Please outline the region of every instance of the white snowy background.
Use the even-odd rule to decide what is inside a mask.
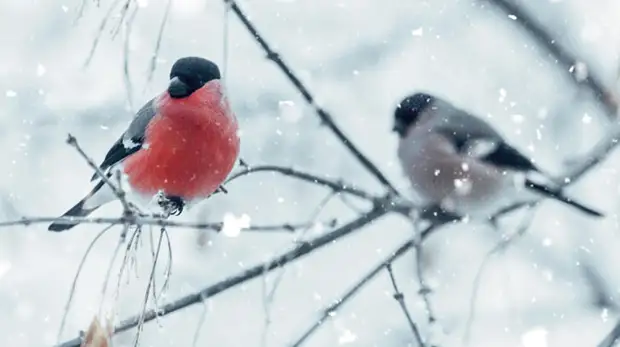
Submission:
[[[430,90],[484,116],[550,172],[560,173],[565,159],[582,156],[610,127],[603,114],[587,93],[578,95],[574,84],[512,20],[482,0],[403,1],[399,0],[253,0],[240,3],[265,37],[302,78],[357,146],[405,192],[406,183],[395,160],[396,138],[390,131],[392,109],[402,97],[417,90]],[[83,67],[102,19],[113,0],[87,1],[82,19],[74,23],[81,0],[2,0],[0,12],[0,221],[27,216],[54,216],[63,212],[89,190],[90,168],[64,141],[69,131],[98,162],[131,119],[123,77],[123,31],[112,41],[110,30],[120,18],[113,16],[87,69]],[[526,237],[492,260],[483,274],[470,346],[593,346],[610,330],[617,313],[595,308],[582,269],[588,263],[600,272],[611,295],[618,293],[620,248],[617,219],[620,184],[617,152],[569,189],[570,193],[609,214],[603,221],[586,218],[555,202],[543,202]],[[163,38],[152,84],[145,83],[166,0],[138,0],[139,10],[130,33],[129,56],[134,110],[165,86],[170,66],[180,56],[202,55],[226,66],[226,80],[242,129],[242,157],[251,164],[280,164],[345,179],[378,194],[382,189],[326,129],[279,70],[271,63],[234,16],[229,17],[229,56],[225,65],[223,49],[224,7],[218,0],[174,0]],[[51,346],[55,341],[69,288],[83,252],[101,226],[84,225],[63,233],[50,233],[41,225],[0,229],[0,344],[4,346]],[[285,346],[317,318],[317,313],[412,233],[408,222],[393,214],[289,266],[274,301],[268,346]],[[423,335],[441,337],[441,346],[461,346],[474,278],[485,254],[502,236],[481,223],[442,229],[425,244],[425,270],[433,287],[432,300],[441,329],[428,327],[414,274],[414,258],[409,254],[395,264],[396,277]],[[291,246],[292,234],[244,233],[235,238],[209,234],[183,229],[171,229],[173,260],[171,285],[164,302],[218,281]],[[614,87],[620,41],[620,2],[613,0],[553,0],[519,2],[608,85]],[[229,185],[229,194],[216,197],[183,214],[181,220],[220,221],[226,212],[250,215],[252,223],[265,224],[305,221],[327,192],[314,186],[268,174],[256,174]],[[382,273],[309,340],[307,346],[413,346],[412,335],[395,300],[387,273]],[[264,323],[261,279],[210,299],[198,346],[259,346]],[[70,339],[87,326],[99,307],[101,288],[120,228],[104,235],[86,262],[62,340]],[[146,325],[142,346],[191,346],[204,306],[196,305]],[[121,319],[139,312],[151,260],[147,237],[138,256],[139,279],[133,270],[129,286],[123,286],[118,310]],[[320,220],[337,217],[342,224],[355,215],[337,200],[326,207]],[[118,216],[120,204],[112,204],[96,212],[101,216]],[[117,338],[119,346],[132,345],[134,331]],[[515,217],[501,225],[508,232],[516,228]],[[157,281],[162,283],[164,252]]]

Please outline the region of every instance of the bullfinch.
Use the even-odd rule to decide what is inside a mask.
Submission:
[[[109,177],[120,170],[127,182],[132,194],[148,199],[163,191],[164,202],[172,205],[173,214],[181,214],[184,204],[195,202],[210,196],[219,188],[233,168],[239,155],[240,145],[237,120],[231,108],[220,80],[220,71],[217,65],[211,61],[198,57],[185,57],[176,61],[170,70],[168,89],[147,102],[137,113],[126,130],[110,148],[99,167]],[[103,205],[116,199],[112,189],[95,173],[90,180],[98,183],[84,198],[62,215],[62,217],[84,217]],[[79,223],[63,221],[53,222],[47,230],[58,232],[69,229]]]
[[[604,215],[565,196],[560,187],[550,176],[542,172],[531,160],[505,141],[503,137],[485,121],[439,97],[421,92],[405,97],[397,106],[394,112],[393,131],[397,133],[399,138],[397,155],[401,166],[410,183],[416,200],[426,207],[435,208],[459,217],[490,218],[497,212],[514,204],[529,202],[542,195],[565,203],[589,215],[600,217]]]

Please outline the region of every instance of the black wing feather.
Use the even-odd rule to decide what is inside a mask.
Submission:
[[[520,171],[533,171],[540,172],[540,170],[526,157],[517,150],[504,142],[499,142],[495,150],[480,159],[484,161],[496,165],[496,166]]]
[[[492,150],[476,158],[482,161],[493,165],[502,168],[520,171],[532,171],[541,172],[532,162],[532,161],[516,149],[507,143],[500,137],[490,137],[484,135],[450,131],[447,129],[439,129],[438,131],[444,136],[448,138],[455,146],[458,152],[464,152],[468,150],[471,143],[477,141],[488,141],[493,143]]]
[[[123,144],[122,137],[118,140],[117,140],[107,153],[103,161],[100,165],[99,168],[104,172],[111,166],[119,162],[125,158],[136,152],[141,149],[142,143],[142,138],[137,139],[133,138],[132,141],[138,145],[128,148]],[[100,176],[95,172],[91,178],[92,182]]]
[[[152,118],[155,117],[156,113],[154,98],[150,100],[139,110],[130,124],[127,130],[112,146],[107,153],[104,159],[100,165],[100,169],[105,172],[110,167],[140,150],[142,147],[146,130]],[[93,181],[98,178],[97,172],[90,178]],[[132,144],[129,147],[125,146],[125,141]]]

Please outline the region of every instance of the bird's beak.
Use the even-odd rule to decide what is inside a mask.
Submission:
[[[189,96],[191,94],[190,89],[179,77],[175,77],[170,80],[168,91],[169,95],[173,98],[181,98]]]
[[[406,129],[406,127],[402,122],[396,121],[393,126],[392,129],[392,131],[397,133],[400,134],[404,133],[404,132]]]

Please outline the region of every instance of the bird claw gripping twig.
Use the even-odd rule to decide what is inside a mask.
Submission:
[[[183,212],[185,203],[182,198],[174,196],[170,196],[160,195],[157,202],[160,207],[165,211],[164,214],[167,215],[179,216]]]

